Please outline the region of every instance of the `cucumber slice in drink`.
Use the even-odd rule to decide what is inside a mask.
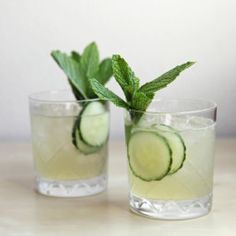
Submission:
[[[129,164],[132,171],[134,175],[145,181],[160,180],[167,175],[171,168],[172,160],[172,152],[170,147],[166,138],[160,135],[156,132],[148,131],[135,131],[131,136],[128,145],[128,152]]]
[[[80,134],[81,138],[86,144],[94,147],[95,146],[99,147],[100,146],[105,143],[108,137],[109,129],[109,115],[104,106],[101,102],[92,102],[85,106],[81,113],[80,112],[79,126]]]
[[[109,115],[104,106],[101,102],[91,102],[86,104],[80,113],[79,116],[74,125],[72,135],[72,139],[73,143],[79,150],[85,154],[90,154],[96,152],[106,141],[108,136],[109,128]]]
[[[169,175],[173,174],[182,168],[184,162],[186,157],[186,147],[182,138],[172,127],[165,125],[161,125],[157,126],[158,131],[157,132],[161,135],[166,138],[170,147],[172,151],[172,163],[171,168],[168,174]]]
[[[86,155],[91,154],[95,152],[99,149],[98,147],[94,147],[90,146],[83,142],[83,139],[82,141],[81,136],[79,128],[79,119],[77,119],[74,125],[72,133],[72,141],[75,147],[81,152]]]
[[[73,143],[82,153],[86,155],[91,154],[97,151],[98,151],[99,147],[93,147],[88,145],[82,141],[79,129],[76,126],[73,130],[72,136],[73,138]]]

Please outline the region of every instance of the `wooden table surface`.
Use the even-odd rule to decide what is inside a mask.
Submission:
[[[128,208],[128,189],[126,167],[127,169],[123,142],[113,142],[110,146],[109,179],[108,191],[95,196],[83,198],[57,198],[42,196],[34,191],[34,186],[32,162],[31,145],[18,143],[12,144],[6,143],[0,145],[0,236],[24,236],[39,235],[46,236],[51,235],[64,236],[77,235],[81,236],[92,235],[102,235],[121,236],[132,235],[153,236],[157,235],[162,236],[177,235],[206,236],[236,236],[236,139],[223,139],[217,141],[216,156],[213,210],[209,215],[196,219],[184,221],[165,221],[148,219],[131,213]]]

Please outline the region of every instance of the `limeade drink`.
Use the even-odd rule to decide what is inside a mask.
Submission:
[[[42,178],[49,180],[59,180],[63,181],[68,180],[77,180],[88,179],[103,175],[106,173],[107,155],[107,139],[105,142],[97,151],[90,154],[84,153],[75,147],[72,142],[72,128],[76,117],[45,116],[41,115],[32,115],[32,127],[33,135],[32,137],[35,167],[37,174]],[[104,114],[96,116],[104,116]]]
[[[128,111],[126,114],[125,124],[127,151],[130,194],[130,206],[132,211],[151,217],[166,219],[183,219],[192,218],[207,214],[211,208],[212,198],[213,174],[213,166],[215,139],[215,123],[214,119],[203,117],[214,113],[214,104],[207,113],[209,114],[204,114],[204,109],[199,111],[189,112],[180,112],[180,114],[151,112],[144,113],[138,122],[133,122]],[[181,110],[181,103],[188,104],[189,108],[194,104],[198,103],[199,108],[204,105],[204,101],[180,100],[174,102],[177,109]],[[162,102],[160,100],[156,105],[157,109]]]
[[[43,92],[31,96],[30,101],[31,122],[32,132],[32,142],[37,189],[42,194],[53,196],[85,196],[95,194],[106,189],[107,181],[107,167],[108,147],[109,125],[109,112],[107,103],[98,99],[83,101],[68,100],[72,93],[65,91],[55,91],[53,92]],[[43,100],[44,96],[48,99]]]
[[[171,155],[171,163],[167,164],[170,171],[160,176],[156,176],[157,180],[153,179],[149,181],[148,177],[144,179],[132,169],[132,164],[129,159],[129,178],[131,195],[142,198],[160,200],[185,200],[196,199],[208,196],[212,194],[213,169],[212,166],[214,154],[215,131],[214,126],[214,122],[208,119],[193,117],[192,116],[189,123],[184,122],[171,128],[170,126],[156,125],[147,128],[126,124],[126,134],[128,155],[144,155],[136,158],[143,159],[142,163],[136,163],[143,166],[147,163],[150,167],[146,169],[149,173],[143,173],[146,176],[154,169],[159,167],[154,165],[163,165],[163,168],[166,168],[166,163],[158,163],[164,160],[158,160],[157,156],[161,154],[162,149],[170,149],[171,153],[167,150],[166,158],[168,162]],[[170,167],[176,164],[177,168],[172,173]],[[160,146],[158,148],[158,138],[162,137]],[[140,174],[142,175],[142,167],[140,168]],[[153,155],[157,157],[155,161]],[[128,150],[132,148],[137,150]],[[156,142],[156,136],[158,137]],[[162,138],[164,138],[164,143]]]

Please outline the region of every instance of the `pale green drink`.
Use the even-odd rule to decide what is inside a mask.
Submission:
[[[154,102],[150,107],[151,112],[145,112],[140,116],[139,111],[127,111],[125,121],[128,166],[130,193],[130,206],[133,211],[152,217],[170,219],[182,219],[194,217],[207,214],[211,207],[213,184],[213,170],[215,143],[215,105],[204,101],[199,100],[199,105],[200,109],[195,112],[190,110],[192,105],[198,103],[198,101],[179,100],[178,102]],[[168,113],[163,111],[170,109],[171,107],[173,111]],[[157,112],[153,110],[156,105]],[[175,109],[180,110],[180,112],[175,111]],[[208,111],[207,106],[210,106]]]
[[[106,174],[107,152],[107,142],[95,152],[87,155],[82,152],[75,147],[72,142],[72,130],[76,117],[57,117],[36,115],[32,115],[32,133],[33,151],[36,171],[39,176],[48,180],[62,180],[60,181],[69,180],[79,180],[92,178]]]
[[[105,190],[107,185],[107,169],[108,147],[109,117],[108,104],[98,99],[75,101],[70,92],[64,91],[57,91],[55,92],[46,92],[35,94],[30,97],[30,105],[32,136],[32,142],[35,172],[36,176],[36,187],[39,192],[43,194],[52,196],[71,197],[92,195]]]

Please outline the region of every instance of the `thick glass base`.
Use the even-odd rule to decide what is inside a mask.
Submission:
[[[89,179],[82,180],[64,181],[58,181],[48,180],[41,177],[37,177],[36,180],[36,187],[38,192],[44,195],[50,196],[61,197],[80,197],[92,195],[99,193],[105,190],[107,186],[107,177],[106,175],[102,175],[97,177]]]
[[[175,220],[181,220],[195,218],[206,215],[210,212],[212,204],[212,194],[196,199],[190,200],[175,200],[177,201],[169,200],[150,200],[142,198],[137,197],[131,194],[130,195],[130,209],[134,212],[141,215],[152,218],[160,219]]]

